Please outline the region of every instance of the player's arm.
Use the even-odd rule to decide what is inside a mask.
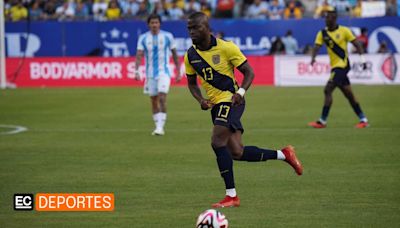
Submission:
[[[368,68],[367,67],[367,65],[364,55],[363,57],[364,49],[362,45],[356,38],[353,33],[349,30],[348,31],[347,35],[348,39],[356,49],[357,52],[360,56],[360,60],[364,69]]]
[[[322,32],[323,31],[319,31],[316,36],[314,43],[314,46],[311,51],[311,60],[310,64],[312,65],[316,62],[315,60],[317,53],[318,55],[319,50],[324,43]]]
[[[142,50],[137,50],[135,64],[135,80],[140,80],[139,66],[140,66],[142,59],[144,55],[144,51]]]
[[[212,107],[212,105],[210,101],[206,99],[202,96],[201,91],[197,83],[197,76],[196,74],[192,75],[187,74],[188,86],[189,90],[194,98],[198,101],[200,105],[202,110],[206,110]]]
[[[180,65],[178,56],[176,48],[175,48],[171,50],[173,58],[174,63],[176,68],[176,74],[177,72],[176,79],[175,77],[176,82],[180,82],[181,78],[182,78],[180,70]]]
[[[356,49],[357,53],[361,55],[365,52],[364,51],[363,48],[361,44],[358,40],[355,39],[352,41],[351,42]]]
[[[238,70],[243,74],[244,78],[242,84],[239,89],[232,97],[232,104],[234,105],[238,105],[243,103],[244,99],[244,92],[248,90],[251,85],[254,78],[255,77],[253,69],[247,61],[247,59],[244,63],[237,67]]]
[[[321,47],[321,45],[317,44],[316,43],[312,49],[311,58],[311,64],[312,66],[315,62],[316,55],[318,54],[319,50]]]

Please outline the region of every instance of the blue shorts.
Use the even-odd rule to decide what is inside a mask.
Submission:
[[[231,102],[223,102],[215,105],[213,107],[211,111],[211,115],[212,121],[214,125],[219,125],[224,126],[228,128],[233,132],[237,130],[241,131],[242,134],[244,131],[241,121],[241,117],[245,109],[245,103],[242,104],[237,106],[233,106],[232,107]]]
[[[350,69],[350,67],[345,67],[347,68],[334,68],[331,70],[331,74],[330,81],[331,81],[337,86],[343,86],[350,85],[350,81],[347,75]]]

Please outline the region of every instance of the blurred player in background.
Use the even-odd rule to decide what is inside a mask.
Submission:
[[[214,125],[213,129],[211,145],[216,155],[220,173],[225,182],[226,194],[225,198],[221,201],[212,205],[214,208],[240,206],[240,201],[236,193],[233,171],[233,163],[232,159],[240,161],[258,162],[273,159],[283,160],[292,166],[297,174],[301,176],[303,169],[297,158],[293,146],[288,146],[280,150],[263,149],[255,146],[243,146],[242,139],[242,135],[244,131],[240,120],[245,108],[245,101],[244,96],[246,91],[250,86],[254,77],[253,69],[248,63],[246,58],[234,43],[215,38],[211,34],[207,16],[199,11],[189,16],[187,27],[191,38],[194,45],[189,49],[185,55],[185,62],[186,74],[188,78],[188,87],[192,95],[199,103],[202,110],[207,110],[211,108],[211,117]],[[235,67],[244,75],[244,79],[240,89],[235,79],[233,72]],[[197,84],[197,74],[199,77],[202,85],[206,92],[209,99],[204,98]]]
[[[325,128],[327,124],[327,119],[333,100],[332,94],[336,87],[340,89],[349,102],[359,119],[359,123],[354,127],[359,128],[364,128],[369,126],[368,121],[353,93],[348,76],[347,75],[350,69],[350,65],[348,57],[347,45],[349,41],[356,47],[357,51],[361,56],[361,61],[365,64],[364,56],[362,56],[363,50],[361,46],[349,28],[337,24],[337,12],[333,10],[331,11],[327,11],[325,20],[326,24],[326,28],[318,32],[316,37],[315,44],[312,54],[311,65],[315,64],[315,58],[321,46],[325,43],[327,47],[329,58],[330,56],[331,75],[324,89],[325,98],[321,116],[319,120],[308,124],[315,128]]]
[[[164,127],[167,117],[167,94],[169,90],[171,79],[171,73],[169,68],[170,52],[172,52],[174,62],[177,74],[175,79],[178,83],[181,80],[180,65],[177,54],[176,47],[173,35],[171,33],[161,30],[161,18],[158,14],[153,14],[148,17],[147,23],[150,30],[139,37],[137,47],[136,61],[135,80],[141,80],[139,69],[143,56],[145,56],[146,74],[146,78],[144,88],[144,93],[150,95],[152,108],[153,118],[155,125],[155,129],[152,133],[152,135],[165,135]]]

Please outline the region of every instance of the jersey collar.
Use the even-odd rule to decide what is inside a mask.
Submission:
[[[210,50],[213,46],[217,46],[217,39],[212,35],[210,35],[210,45],[208,49],[204,50],[205,51]],[[196,49],[198,49],[197,46]]]

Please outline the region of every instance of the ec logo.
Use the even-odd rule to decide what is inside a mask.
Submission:
[[[14,210],[33,210],[33,203],[34,201],[33,194],[14,194]]]

